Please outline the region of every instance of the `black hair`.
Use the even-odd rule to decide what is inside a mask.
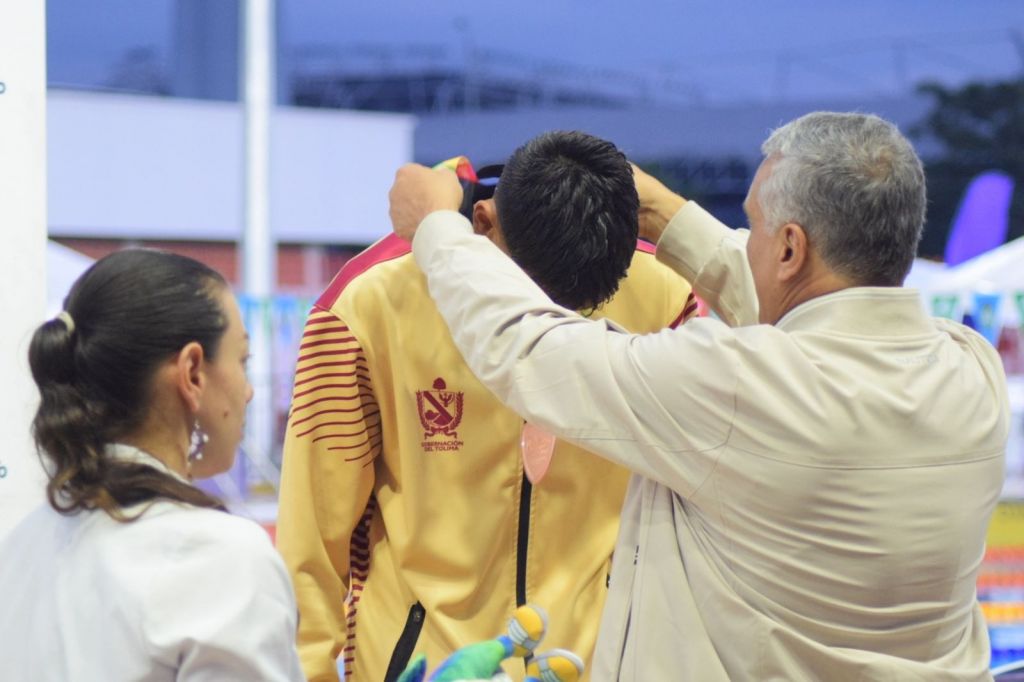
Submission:
[[[616,291],[632,260],[638,234],[638,200],[631,168],[625,156],[612,143],[581,132],[556,131],[541,134],[516,150],[505,165],[495,191],[496,209],[503,236],[511,257],[558,304],[576,310],[592,310],[606,302]]]
[[[113,253],[96,262],[75,282],[64,302],[64,310],[71,319],[71,328],[60,316],[41,325],[32,336],[28,361],[41,398],[31,429],[41,457],[48,461],[47,499],[58,512],[72,514],[82,510],[101,509],[119,520],[130,520],[121,512],[125,507],[159,499],[175,500],[203,507],[223,508],[215,498],[153,467],[110,459],[104,454],[105,446],[136,429],[148,415],[152,379],[159,364],[172,357],[191,341],[199,342],[207,358],[214,358],[227,325],[227,317],[217,295],[228,286],[222,276],[201,263],[185,257],[147,249],[132,249]]]

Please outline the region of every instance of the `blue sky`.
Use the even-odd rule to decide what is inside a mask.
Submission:
[[[713,102],[898,92],[923,79],[935,79],[952,85],[973,79],[1004,78],[1024,73],[1024,3],[1019,0],[864,0],[840,2],[835,0],[772,2],[634,0],[520,0],[515,3],[379,0],[370,3],[335,0],[285,0],[280,3],[280,49],[293,60],[317,59],[386,68],[410,61],[460,66],[470,60],[482,75],[507,71],[542,79],[576,82],[689,102]],[[147,47],[168,63],[174,56],[174,0],[48,0],[51,75],[62,81],[101,80],[128,48]],[[236,0],[187,0],[217,4]]]

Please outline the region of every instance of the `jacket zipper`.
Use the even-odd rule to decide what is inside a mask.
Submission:
[[[528,546],[530,527],[530,516],[532,496],[532,485],[524,472],[522,480],[520,499],[518,525],[517,549],[516,586],[516,606],[524,606],[527,602],[527,596],[526,591]]]
[[[406,623],[395,647],[384,678],[385,682],[395,682],[406,668],[415,649],[425,616],[425,609],[418,600],[410,609]]]

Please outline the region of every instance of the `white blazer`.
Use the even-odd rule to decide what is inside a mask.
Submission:
[[[3,539],[0,549],[0,680],[148,681],[177,680],[200,681],[303,680],[294,644],[297,624],[296,602],[287,571],[265,532],[258,525],[224,512],[159,501],[134,523],[118,523],[103,512],[92,511],[65,517],[46,504],[33,512]],[[137,450],[115,446],[116,455],[162,467],[160,463]]]

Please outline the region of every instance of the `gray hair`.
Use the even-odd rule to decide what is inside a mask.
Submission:
[[[812,246],[829,268],[860,286],[900,286],[911,268],[923,228],[926,200],[924,171],[911,145],[894,125],[872,114],[816,112],[801,117],[775,130],[762,146],[762,153],[773,164],[759,191],[759,204],[770,232],[789,222],[799,224],[805,231]]]

